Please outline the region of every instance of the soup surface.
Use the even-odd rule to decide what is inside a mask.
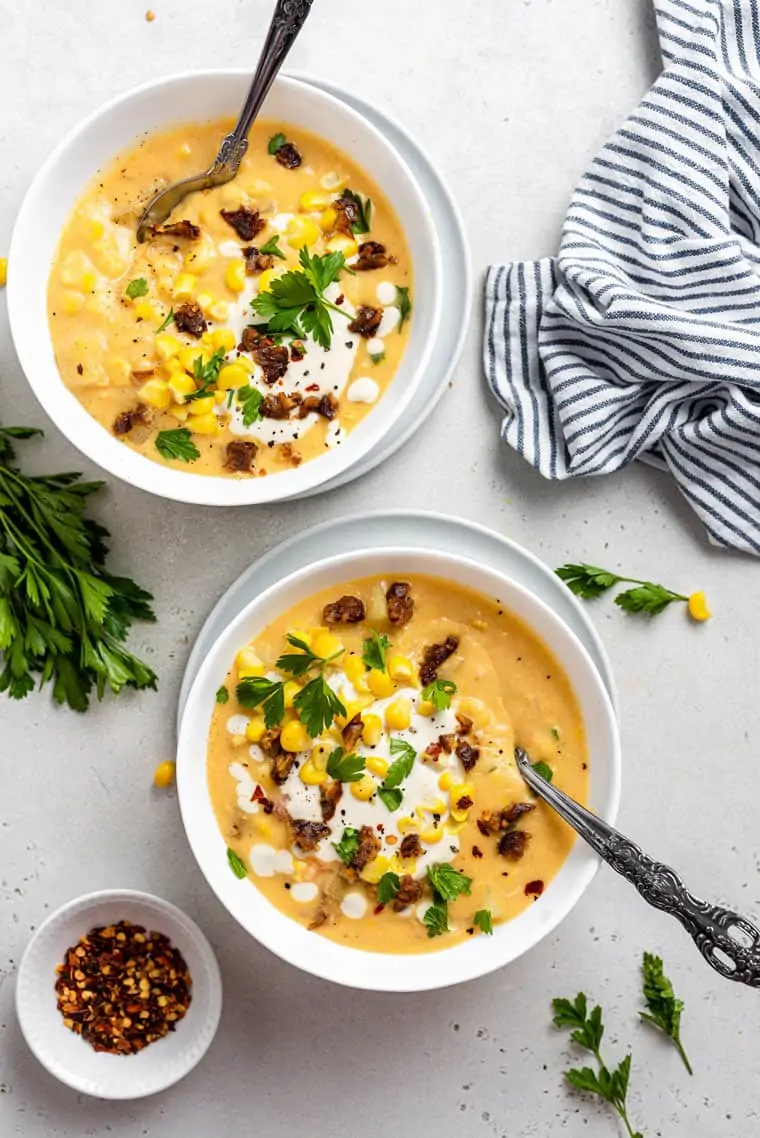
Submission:
[[[54,350],[62,379],[91,415],[127,445],[155,461],[199,473],[240,478],[275,473],[318,457],[337,445],[361,422],[389,386],[404,351],[411,319],[412,266],[403,231],[383,192],[352,159],[321,139],[297,128],[257,122],[251,133],[248,152],[231,184],[192,195],[141,245],[135,231],[145,204],[161,187],[208,167],[232,122],[185,125],[148,136],[99,173],[80,198],[64,230],[50,276],[47,306]]]
[[[279,910],[313,930],[347,946],[380,952],[419,952],[439,949],[491,930],[537,901],[574,843],[571,830],[528,791],[514,764],[514,745],[525,746],[543,773],[581,802],[586,801],[588,778],[584,728],[571,684],[546,646],[498,600],[433,577],[355,579],[316,595],[281,616],[240,652],[216,701],[208,743],[208,786],[233,873],[250,879]]]

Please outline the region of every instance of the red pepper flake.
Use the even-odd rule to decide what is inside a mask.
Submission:
[[[308,391],[319,391],[319,384],[315,382],[307,386],[305,390]]]
[[[266,814],[271,814],[274,808],[274,804],[268,798],[265,794],[261,786],[257,785],[250,800],[259,803]]]
[[[384,910],[385,906],[384,904],[379,904],[374,908],[373,913],[374,915],[378,915]]]
[[[441,743],[431,743],[426,749],[424,753],[425,756],[433,761],[437,761],[443,749]]]
[[[544,890],[544,882],[541,880],[536,880],[526,883],[524,889],[525,896],[540,896]]]

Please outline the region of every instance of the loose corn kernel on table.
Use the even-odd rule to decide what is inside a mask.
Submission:
[[[632,620],[602,600],[592,610],[613,661],[619,685],[626,770],[621,825],[654,853],[679,867],[694,890],[760,914],[756,815],[760,776],[755,750],[757,634],[748,615],[760,607],[760,582],[754,563],[710,550],[670,481],[641,466],[614,478],[549,486],[503,447],[481,369],[478,308],[453,386],[419,435],[383,468],[328,497],[245,512],[168,505],[113,480],[96,510],[113,531],[113,570],[133,573],[156,593],[159,622],[133,640],[161,675],[161,693],[110,701],[81,717],[54,711],[45,698],[0,703],[0,750],[5,789],[0,827],[0,1134],[28,1138],[158,1138],[235,1133],[287,1138],[305,1126],[321,1138],[355,1138],[358,1118],[367,1137],[466,1138],[609,1138],[618,1133],[612,1116],[564,1090],[560,1073],[568,1063],[567,1038],[550,1030],[550,999],[582,990],[603,1003],[615,1062],[632,1046],[631,1113],[642,1133],[680,1138],[753,1138],[758,1131],[754,1065],[760,1044],[752,993],[722,981],[702,963],[676,924],[641,905],[624,883],[602,872],[568,920],[534,952],[499,974],[446,992],[397,997],[332,988],[291,969],[247,938],[210,894],[184,839],[174,791],[153,786],[155,767],[172,759],[175,696],[190,643],[220,591],[264,549],[315,521],[397,504],[450,510],[509,534],[554,566],[571,559],[607,562],[684,590],[704,590],[715,616],[706,625],[691,625],[680,608],[649,623]],[[569,193],[588,158],[631,109],[658,71],[653,21],[644,0],[531,0],[464,5],[440,0],[432,22],[426,7],[393,0],[374,6],[320,0],[292,57],[292,65],[337,80],[397,115],[424,144],[449,181],[463,210],[478,274],[492,259],[535,256],[555,249]],[[15,968],[33,927],[77,892],[118,885],[158,892],[186,910],[207,932],[219,956],[227,1000],[215,1045],[190,1077],[165,1094],[133,1103],[91,1101],[65,1089],[39,1067],[22,1042],[12,1006]],[[13,218],[34,171],[65,131],[122,90],[180,69],[253,65],[271,10],[270,0],[212,6],[199,0],[157,0],[151,22],[140,5],[107,5],[91,0],[57,8],[6,0],[0,92],[6,156],[0,188],[0,258],[7,252]],[[99,474],[46,422],[17,367],[0,290],[0,417],[47,427],[48,437],[28,465]],[[660,951],[685,1007],[682,1033],[696,1072],[690,1081],[674,1051],[638,1023],[638,960],[644,949]]]

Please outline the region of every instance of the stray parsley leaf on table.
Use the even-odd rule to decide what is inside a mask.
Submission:
[[[595,599],[618,583],[627,583],[635,586],[616,595],[614,602],[626,612],[642,612],[652,616],[660,613],[675,601],[689,603],[689,597],[672,591],[659,584],[628,577],[594,566],[583,563],[562,565],[555,572],[574,594],[584,599]]]
[[[123,647],[133,620],[155,621],[150,603],[152,596],[129,579],[111,575],[106,568],[108,531],[84,514],[88,498],[102,487],[102,482],[82,482],[76,473],[27,476],[17,466],[13,442],[43,435],[37,428],[0,427],[0,665],[0,690],[16,700],[25,697],[38,684],[53,683],[53,699],[78,711],[86,711],[93,688],[100,700],[108,687],[116,695],[125,687],[156,689],[156,673]]]
[[[393,872],[386,872],[380,879],[377,886],[377,899],[380,904],[386,904],[393,900],[399,891],[400,887],[400,879],[399,875]]]
[[[643,994],[646,1004],[647,1012],[640,1012],[641,1019],[654,1025],[672,1040],[689,1074],[694,1074],[691,1065],[680,1040],[680,1020],[684,1005],[683,1001],[676,998],[671,981],[664,975],[662,958],[645,951],[642,962],[643,984]]]
[[[365,758],[354,752],[346,754],[343,747],[338,746],[330,755],[327,764],[327,772],[329,776],[337,781],[349,783],[359,781],[363,776],[366,764]]]
[[[349,866],[352,862],[360,845],[360,835],[358,830],[350,827],[345,827],[339,843],[332,843],[336,851],[343,862]]]
[[[437,679],[424,688],[422,694],[423,699],[431,701],[436,711],[444,710],[449,708],[451,704],[451,699],[458,689],[453,681],[444,679]]]
[[[385,672],[387,651],[392,644],[386,634],[382,634],[371,628],[370,636],[363,641],[363,649],[362,660],[369,669]]]
[[[227,855],[228,863],[235,876],[239,879],[247,878],[247,870],[244,862],[232,848],[227,847]]]
[[[345,265],[344,255],[339,250],[322,256],[311,255],[304,246],[299,253],[300,269],[291,270],[272,280],[268,288],[252,299],[251,305],[255,312],[267,322],[265,328],[258,328],[268,333],[290,333],[301,339],[309,333],[325,350],[330,349],[333,333],[332,311],[348,319],[349,313],[327,300],[324,294],[329,285],[337,281]]]
[[[180,461],[189,462],[200,457],[200,452],[192,439],[190,430],[185,427],[157,432],[155,443],[156,448],[165,459],[175,459]]]
[[[147,295],[148,291],[148,285],[145,278],[140,277],[132,280],[128,283],[125,291],[127,296],[131,299],[135,299]]]
[[[483,909],[475,912],[473,920],[475,925],[480,929],[483,934],[488,935],[493,935],[493,924],[491,911],[487,909]]]

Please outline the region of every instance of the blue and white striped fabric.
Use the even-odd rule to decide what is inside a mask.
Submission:
[[[485,363],[489,384],[505,410],[502,437],[550,480],[612,472],[638,458],[665,463],[715,543],[760,554],[760,13],[758,0],[654,0],[665,70],[636,111],[594,160],[572,197],[557,258],[491,267],[487,280]]]

